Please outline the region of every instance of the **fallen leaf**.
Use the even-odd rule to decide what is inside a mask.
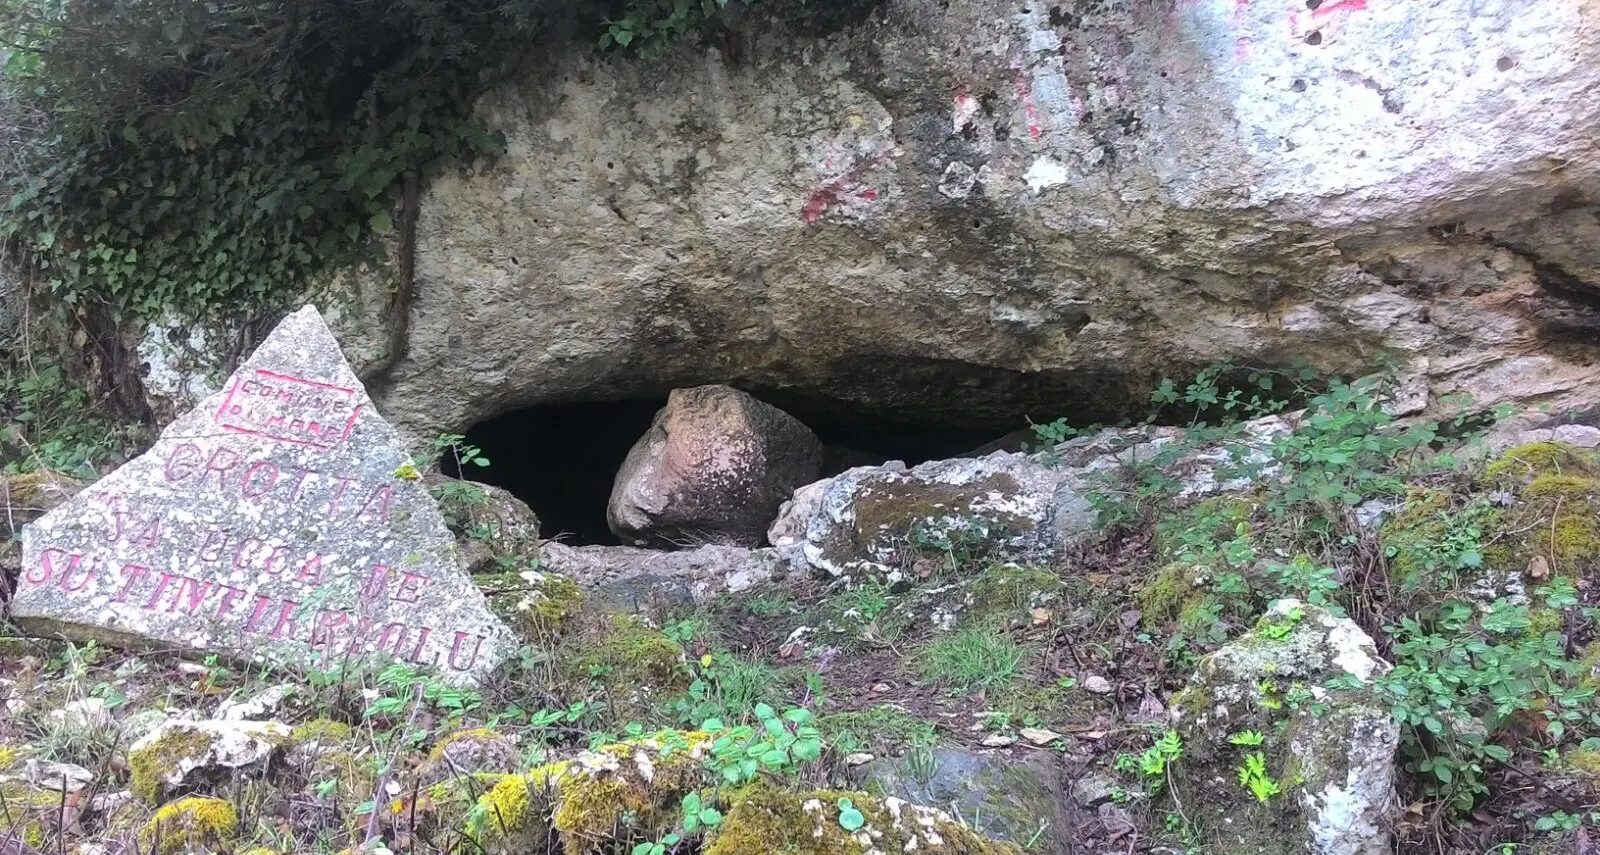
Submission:
[[[1099,694],[1108,694],[1112,692],[1113,688],[1110,682],[1105,677],[1098,675],[1090,675],[1082,681],[1083,687],[1088,691]]]
[[[1132,629],[1138,626],[1142,618],[1142,612],[1138,610],[1130,610],[1122,613],[1120,619],[1122,624],[1125,629]]]
[[[1051,620],[1053,616],[1053,612],[1049,609],[1036,607],[1030,610],[1034,626],[1042,626],[1048,624]]]
[[[804,646],[803,642],[797,641],[793,641],[782,644],[778,650],[779,658],[790,659],[796,658],[803,654],[804,650]]]
[[[1037,746],[1047,746],[1062,738],[1061,734],[1045,728],[1023,727],[1019,732],[1024,739]]]
[[[847,754],[844,759],[845,764],[852,767],[864,765],[871,762],[875,759],[873,754],[862,752]]]
[[[999,734],[993,734],[982,739],[982,744],[986,747],[1006,747],[1015,743],[1015,738]]]

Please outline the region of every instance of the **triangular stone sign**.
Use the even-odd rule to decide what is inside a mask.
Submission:
[[[24,565],[10,609],[12,620],[29,632],[145,648],[199,649],[263,661],[328,668],[369,657],[434,669],[449,683],[472,683],[494,668],[513,650],[513,639],[464,570],[439,508],[403,452],[394,429],[380,416],[315,307],[307,306],[287,317],[217,393],[167,427],[152,448],[33,523],[23,532]]]

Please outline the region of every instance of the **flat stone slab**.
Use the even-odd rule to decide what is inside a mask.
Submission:
[[[440,511],[391,427],[378,413],[316,308],[308,306],[287,317],[217,393],[167,427],[151,449],[29,525],[23,532],[23,566],[10,617],[27,631],[126,646],[190,649],[246,656],[253,660],[328,668],[356,659],[398,660],[436,670],[450,682],[469,683],[496,667],[514,648],[511,632],[488,611],[486,601],[464,570]]]

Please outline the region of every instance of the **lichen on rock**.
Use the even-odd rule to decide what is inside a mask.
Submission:
[[[1181,759],[1173,766],[1173,787],[1212,851],[1227,855],[1301,850],[1316,855],[1378,855],[1389,852],[1389,822],[1400,728],[1372,686],[1373,678],[1389,668],[1377,656],[1370,638],[1348,619],[1294,600],[1276,601],[1255,630],[1203,660],[1189,687],[1171,701],[1171,713],[1183,744]]]

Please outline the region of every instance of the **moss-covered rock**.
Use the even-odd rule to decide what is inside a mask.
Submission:
[[[1276,852],[1306,852],[1315,855],[1378,855],[1389,852],[1388,820],[1400,729],[1370,683],[1385,667],[1377,657],[1372,641],[1352,622],[1314,606],[1285,599],[1274,604],[1255,630],[1203,660],[1188,688],[1168,704],[1182,743],[1181,757],[1172,767],[1172,786],[1191,821],[1201,830],[1206,850],[1223,855],[1258,855]]]
[[[480,800],[474,814],[478,826],[467,829],[488,852],[544,851],[551,827],[560,833],[566,855],[606,851],[607,845],[620,841],[660,838],[677,824],[682,797],[713,782],[701,763],[711,737],[697,732],[668,732],[653,737],[614,744],[580,754],[575,758],[541,766],[527,773],[505,777]]]
[[[229,777],[240,772],[263,771],[275,752],[289,743],[292,732],[288,726],[275,722],[225,721],[167,721],[132,746],[128,755],[133,795],[147,804],[158,805],[169,792],[194,784],[210,770]]]
[[[681,691],[688,687],[688,672],[683,668],[684,654],[680,645],[638,615],[615,615],[601,618],[581,635],[568,640],[560,660],[568,679],[595,681],[605,688],[615,711],[625,716],[645,710],[651,698],[660,694]]]
[[[140,832],[140,841],[143,851],[165,855],[188,852],[209,854],[230,849],[239,832],[238,812],[229,802],[217,798],[189,797],[168,804],[159,809]]]
[[[1507,559],[1522,564],[1541,557],[1554,573],[1577,577],[1590,576],[1600,569],[1600,452],[1557,442],[1540,442],[1514,447],[1486,467],[1482,485],[1487,489],[1515,492],[1517,502],[1499,529],[1507,534]]]
[[[521,751],[517,738],[489,728],[471,728],[454,731],[437,742],[418,771],[419,786],[428,787],[448,779],[465,775],[488,773],[509,773],[515,770],[521,758]]]
[[[569,627],[584,606],[584,597],[577,583],[567,576],[531,570],[499,573],[477,578],[479,587],[485,592],[491,611],[530,643],[549,645]]]
[[[0,812],[0,843],[10,836],[35,849],[41,849],[45,846],[47,830],[60,808],[62,794],[15,781],[0,782],[0,804],[5,805],[5,810]]]
[[[1022,850],[1014,844],[987,840],[939,810],[917,806],[893,797],[878,799],[864,793],[833,791],[790,791],[768,784],[757,784],[733,795],[723,823],[704,851],[704,855],[868,855],[872,853],[924,853],[928,855],[1020,855]],[[859,814],[845,819],[846,810]]]

